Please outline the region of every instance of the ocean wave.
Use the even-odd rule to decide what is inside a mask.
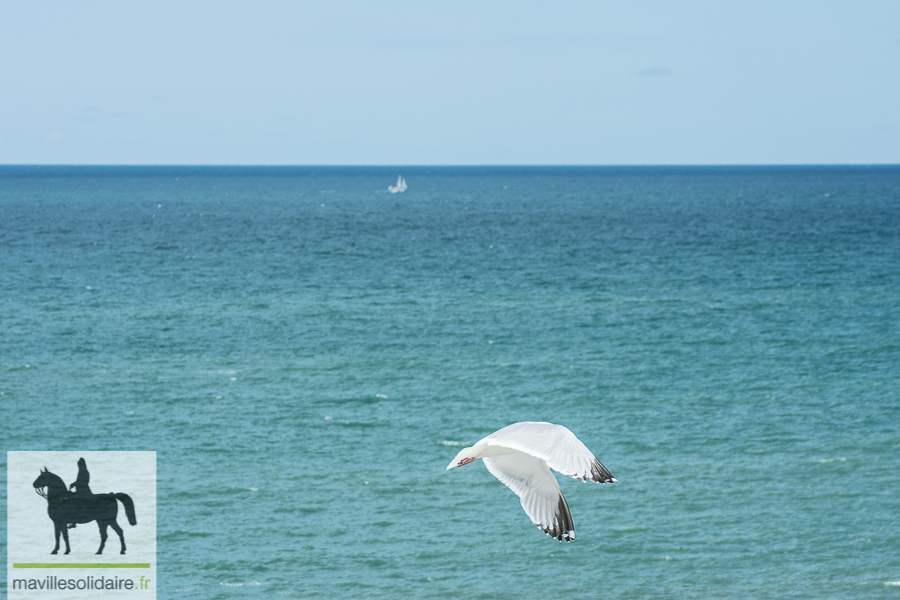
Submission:
[[[197,532],[184,530],[178,530],[165,533],[158,536],[158,541],[169,541],[182,540],[188,538],[204,538],[213,536],[213,533],[200,531]]]

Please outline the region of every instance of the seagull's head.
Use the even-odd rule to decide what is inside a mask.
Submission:
[[[446,470],[456,467],[460,467],[474,462],[478,457],[476,451],[472,447],[466,448],[459,452],[455,458],[450,463],[447,467]]]

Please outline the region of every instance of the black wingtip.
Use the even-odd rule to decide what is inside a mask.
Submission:
[[[599,460],[595,459],[591,466],[591,481],[598,483],[618,483],[618,481],[606,468]]]
[[[546,533],[561,542],[564,541],[568,542],[574,540],[574,524],[564,496],[561,493],[558,500],[557,513],[552,526],[545,529]]]
[[[551,523],[537,525],[538,529],[542,530],[547,535],[556,539],[560,542],[564,541],[569,542],[574,540],[575,536],[573,519],[564,496],[560,493],[557,506],[557,510]]]

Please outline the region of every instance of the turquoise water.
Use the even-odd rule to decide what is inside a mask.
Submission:
[[[141,449],[158,451],[159,598],[900,598],[900,310],[900,167],[735,168],[407,168],[408,193],[387,194],[399,170],[375,168],[124,168],[0,167],[0,429],[7,450]],[[575,522],[576,541],[564,545],[540,533],[522,512],[517,498],[478,464],[446,472],[444,467],[462,446],[520,419],[563,423],[579,436],[621,482],[611,487],[560,479]]]

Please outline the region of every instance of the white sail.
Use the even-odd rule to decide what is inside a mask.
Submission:
[[[407,185],[402,175],[398,176],[397,184],[394,186],[389,186],[388,189],[391,193],[401,193],[407,190]]]

